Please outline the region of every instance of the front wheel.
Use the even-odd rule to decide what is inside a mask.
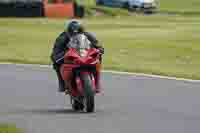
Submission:
[[[91,75],[85,74],[81,76],[82,78],[84,90],[84,103],[86,111],[87,112],[94,112],[95,106],[95,101],[94,94],[95,94],[92,87],[92,81],[90,76]]]
[[[74,111],[80,111],[84,109],[84,106],[82,102],[82,98],[80,97],[79,96],[78,101],[74,99],[72,99],[72,107]]]

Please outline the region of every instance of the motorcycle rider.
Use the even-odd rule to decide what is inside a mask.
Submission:
[[[78,33],[83,33],[88,39],[91,42],[92,46],[93,47],[99,49],[102,54],[104,53],[104,49],[102,45],[99,44],[99,42],[94,35],[89,32],[86,32],[84,27],[81,23],[80,21],[76,20],[71,20],[70,22],[66,22],[65,25],[64,31],[56,38],[53,49],[52,50],[51,59],[53,63],[53,67],[57,74],[59,86],[59,92],[63,92],[65,91],[65,87],[66,83],[63,80],[60,73],[60,67],[64,62],[64,58],[63,58],[67,50],[69,49],[68,44],[70,40],[70,38],[77,34]]]

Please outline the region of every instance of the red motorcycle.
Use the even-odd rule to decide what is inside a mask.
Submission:
[[[95,98],[94,98],[96,93],[99,93],[100,72],[101,66],[100,60],[101,54],[99,50],[94,48],[82,49],[70,48],[64,57],[64,63],[61,67],[60,70],[63,80],[68,82],[65,84],[69,85],[65,88],[68,88],[66,94],[70,94],[72,107],[75,111],[80,111],[84,110],[87,112],[94,112],[95,106]]]

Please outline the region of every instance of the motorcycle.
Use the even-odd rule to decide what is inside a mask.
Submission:
[[[64,65],[63,63],[60,69],[61,75],[63,79],[66,83],[68,89],[66,95],[69,94],[71,98],[71,100],[72,108],[76,111],[81,111],[85,110],[87,112],[94,112],[95,108],[95,94],[100,93],[99,88],[101,64],[100,57],[101,59],[101,54],[99,50],[95,48],[90,48],[89,44],[84,35],[80,34],[75,40],[76,40],[69,49],[67,53],[65,53],[64,58]]]

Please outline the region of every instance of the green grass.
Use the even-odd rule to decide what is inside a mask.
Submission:
[[[200,79],[200,44],[200,19],[197,15],[192,17],[186,16],[167,16],[156,15],[146,16],[139,16],[126,17],[103,17],[95,18],[95,17],[84,19],[83,21],[89,31],[95,32],[97,36],[103,44],[105,48],[104,63],[103,61],[104,69],[110,69],[124,71],[166,75],[180,77],[196,79]],[[65,20],[61,19],[57,20],[53,19],[32,19],[0,18],[0,61],[3,62],[31,63],[50,64],[50,60],[49,56],[56,37],[63,29],[63,24]]]
[[[21,129],[15,128],[17,127],[13,125],[1,124],[0,125],[0,133],[23,133]]]
[[[164,11],[175,12],[179,13],[192,14],[200,14],[200,1],[198,0],[158,0],[159,2],[159,7],[160,9],[158,10]]]
[[[110,16],[130,16],[131,14],[131,13],[127,11],[129,10],[119,8],[115,8],[100,6],[89,6],[91,7],[87,7],[86,10],[86,17],[97,16],[105,16],[103,17]]]

